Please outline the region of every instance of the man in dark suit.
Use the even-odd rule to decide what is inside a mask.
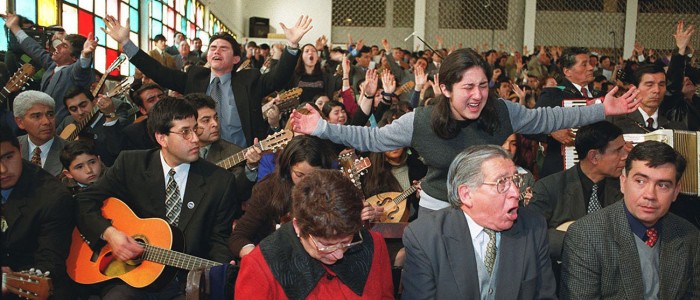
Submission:
[[[548,229],[547,233],[554,274],[559,280],[562,247],[564,236],[569,226],[581,217],[585,216],[622,199],[620,191],[619,177],[624,167],[624,162],[627,156],[624,140],[621,129],[607,121],[603,121],[581,127],[577,134],[575,144],[579,159],[579,163],[568,169],[545,177],[536,182],[533,188],[533,195],[529,203],[529,207],[541,213],[547,221]]]
[[[679,89],[672,95],[666,95],[666,90],[667,80],[665,71],[661,66],[654,64],[648,64],[640,67],[634,74],[634,84],[637,88],[639,92],[638,96],[641,100],[639,108],[634,112],[624,115],[607,117],[609,120],[622,129],[624,133],[645,133],[653,131],[660,128],[685,130],[688,127],[682,123],[668,120],[659,109],[663,101],[675,102],[667,98],[674,97],[683,102],[681,92]],[[669,68],[669,71],[673,71],[675,74],[674,82],[679,85],[682,83],[683,57],[674,55],[676,68]],[[681,64],[679,69],[678,62],[679,60]]]
[[[41,167],[54,176],[58,176],[62,170],[62,165],[60,161],[60,153],[66,142],[56,135],[56,131],[55,124],[56,120],[55,111],[55,103],[51,96],[43,92],[30,90],[21,93],[16,97],[13,105],[15,121],[19,128],[25,130],[28,134],[18,137],[22,157],[23,158]]]
[[[111,166],[121,150],[122,129],[131,123],[128,118],[129,111],[131,107],[125,102],[104,96],[101,96],[95,99],[89,90],[81,88],[75,88],[68,91],[63,101],[70,114],[57,127],[57,132],[62,132],[69,124],[74,123],[74,126],[82,122],[86,122],[78,137],[83,141],[94,145],[96,152],[107,166]],[[87,118],[96,106],[98,109],[97,113],[88,121]]]
[[[424,216],[411,223],[404,232],[403,240],[406,250],[406,259],[403,276],[404,298],[409,299],[478,299],[495,298],[540,299],[555,298],[556,285],[551,266],[546,236],[546,223],[542,216],[525,208],[518,208],[519,187],[523,183],[508,152],[497,145],[481,145],[470,147],[460,153],[450,165],[447,182],[448,196],[451,206]]]
[[[89,87],[94,78],[91,66],[93,53],[98,43],[91,34],[88,38],[75,34],[70,34],[61,39],[52,40],[55,51],[49,52],[41,45],[25,33],[19,26],[19,16],[7,12],[5,26],[9,28],[17,38],[23,51],[29,55],[34,61],[40,62],[45,71],[41,83],[41,91],[45,92],[59,103],[56,108],[56,120],[60,123],[69,113],[61,102],[68,89],[75,86],[82,87]]]
[[[226,238],[230,235],[233,216],[237,207],[234,177],[228,172],[206,161],[199,159],[198,134],[202,130],[196,125],[197,111],[183,99],[167,97],[157,103],[150,112],[148,122],[149,130],[161,149],[123,152],[102,179],[92,185],[77,196],[80,214],[78,227],[91,246],[100,244],[100,240],[107,241],[117,259],[124,261],[138,257],[144,250],[133,238],[124,234],[120,228],[115,228],[101,214],[102,202],[108,197],[115,197],[124,201],[139,218],[161,218],[184,233],[184,253],[227,264],[233,257],[226,245]],[[125,284],[108,285],[102,292],[102,299],[141,299],[154,296],[168,298],[183,296],[182,272],[176,278],[159,291],[135,289]]]
[[[592,98],[602,96],[598,94],[593,94],[594,90],[593,85],[593,66],[589,64],[589,51],[585,48],[567,48],[563,52],[560,58],[560,64],[565,77],[560,84],[560,87],[548,88],[543,88],[535,107],[558,107],[562,106],[562,101],[566,99],[575,99]],[[542,168],[539,174],[542,177],[564,170],[563,158],[561,154],[561,146],[564,145],[572,146],[574,135],[570,129],[562,129],[551,133],[546,139],[542,138],[548,144]]]
[[[252,144],[255,137],[262,138],[266,135],[268,124],[262,119],[261,104],[262,97],[285,86],[291,77],[297,62],[299,41],[311,28],[311,19],[306,16],[300,17],[294,27],[288,28],[281,24],[288,41],[288,46],[277,66],[270,73],[260,74],[259,70],[246,70],[239,72],[234,71],[241,59],[239,45],[230,34],[224,33],[213,35],[210,39],[207,61],[211,64],[210,68],[194,66],[184,72],[168,70],[157,64],[134,44],[129,39],[130,33],[129,27],[122,27],[118,20],[108,15],[105,19],[107,33],[122,45],[131,62],[147,76],[164,87],[185,94],[197,92],[208,94],[217,101],[217,111],[221,120],[221,138],[244,148]]]
[[[243,158],[245,158],[245,164],[240,164],[229,169],[234,175],[236,179],[237,189],[237,197],[240,202],[246,201],[250,197],[253,185],[256,181],[257,177],[257,170],[261,155],[260,149],[253,147],[245,150],[236,145],[220,139],[220,133],[219,119],[216,109],[216,104],[214,100],[205,94],[199,93],[194,93],[185,96],[185,99],[197,110],[198,114],[197,122],[199,127],[202,128],[202,132],[199,136],[200,158],[216,164],[237,154],[243,151]],[[258,142],[256,137],[255,144]]]
[[[667,211],[680,192],[680,179],[685,169],[686,162],[682,155],[667,145],[657,141],[647,141],[638,145],[631,150],[625,163],[625,172],[620,178],[624,200],[603,209],[597,213],[582,218],[571,226],[564,240],[561,298],[566,299],[700,299],[700,232],[690,223]]]
[[[137,90],[133,94],[132,98],[134,102],[139,108],[140,114],[146,118],[124,127],[121,134],[123,141],[121,144],[124,150],[152,149],[157,147],[156,143],[150,136],[147,127],[147,119],[150,109],[165,96],[165,92],[163,88],[156,84],[144,84]]]
[[[19,143],[6,124],[0,124],[0,198],[2,205],[2,212],[0,220],[0,254],[2,258],[2,272],[21,271],[35,268],[44,272],[48,271],[53,282],[53,299],[74,299],[71,288],[72,284],[66,273],[65,261],[68,255],[71,234],[75,224],[75,205],[70,193],[57,179],[39,167],[21,158]],[[3,299],[19,299],[6,294],[3,286]]]

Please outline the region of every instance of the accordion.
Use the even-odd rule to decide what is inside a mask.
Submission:
[[[666,129],[660,129],[649,133],[643,134],[624,134],[625,141],[631,142],[635,145],[645,141],[658,141],[668,144],[685,157],[687,161],[687,167],[680,181],[681,187],[681,193],[691,195],[700,195],[700,131],[690,131]]]

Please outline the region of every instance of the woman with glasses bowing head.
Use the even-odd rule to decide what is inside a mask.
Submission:
[[[265,239],[248,255],[243,258],[240,271],[236,281],[235,298],[240,299],[393,299],[393,287],[389,259],[385,242],[379,233],[369,231],[363,228],[360,216],[363,208],[363,194],[355,185],[336,170],[317,170],[303,178],[292,190],[292,221],[285,224],[277,231]]]

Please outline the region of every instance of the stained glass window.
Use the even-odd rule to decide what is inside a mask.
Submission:
[[[149,7],[150,24],[149,29],[149,40],[159,34],[163,34],[171,45],[173,41],[175,32],[180,32],[184,34],[190,44],[195,37],[199,37],[206,42],[205,38],[209,39],[207,34],[205,37],[202,33],[206,31],[204,27],[204,5],[195,0],[151,0]],[[149,50],[154,45],[148,45]]]
[[[138,35],[140,31],[138,12],[138,0],[63,0],[61,9],[62,25],[68,33],[78,33],[86,37],[91,33],[97,38],[98,44],[94,54],[94,64],[96,69],[101,72],[105,72],[110,65],[116,58],[119,54],[118,43],[107,35],[100,29],[105,27],[103,19],[107,14],[114,16],[120,20],[123,26],[127,25],[128,18],[131,32],[131,40],[139,47],[139,42]],[[135,69],[130,63],[123,63],[118,69],[111,72],[112,75],[133,75]],[[55,0],[38,0],[38,2],[47,1],[57,1]],[[32,2],[30,1],[16,1],[19,2]]]

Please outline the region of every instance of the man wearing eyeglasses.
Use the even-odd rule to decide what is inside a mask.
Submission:
[[[226,238],[230,235],[233,216],[237,207],[235,180],[232,174],[204,160],[199,159],[198,135],[202,134],[202,128],[197,126],[197,110],[181,98],[165,97],[155,104],[149,113],[148,124],[149,132],[159,145],[158,149],[122,152],[113,167],[109,169],[102,179],[92,185],[77,197],[81,217],[78,228],[93,249],[97,249],[106,242],[111,248],[115,258],[122,261],[135,259],[143,254],[144,248],[124,232],[124,228],[115,228],[101,213],[101,207],[105,198],[114,197],[121,199],[141,218],[160,218],[182,231],[184,238],[184,252],[194,256],[227,264],[233,257],[227,247]],[[137,289],[123,283],[108,283],[102,290],[102,299],[145,299],[149,298],[170,299],[183,296],[185,271],[181,271],[160,290]]]
[[[579,163],[568,169],[543,178],[536,182],[533,188],[533,195],[528,206],[541,213],[547,221],[549,246],[555,274],[558,278],[559,265],[564,237],[569,226],[577,220],[586,215],[597,211],[622,199],[619,180],[627,154],[625,143],[621,129],[607,120],[584,126],[578,130],[575,145],[578,155]]]
[[[403,296],[407,299],[498,299],[513,298],[524,299],[556,299],[556,285],[551,267],[544,218],[526,208],[518,208],[519,187],[523,181],[507,151],[496,145],[479,145],[470,147],[459,154],[450,165],[447,182],[448,197],[451,207],[436,211],[418,219],[409,225],[404,232],[403,240],[406,250],[403,280],[404,291]]]

